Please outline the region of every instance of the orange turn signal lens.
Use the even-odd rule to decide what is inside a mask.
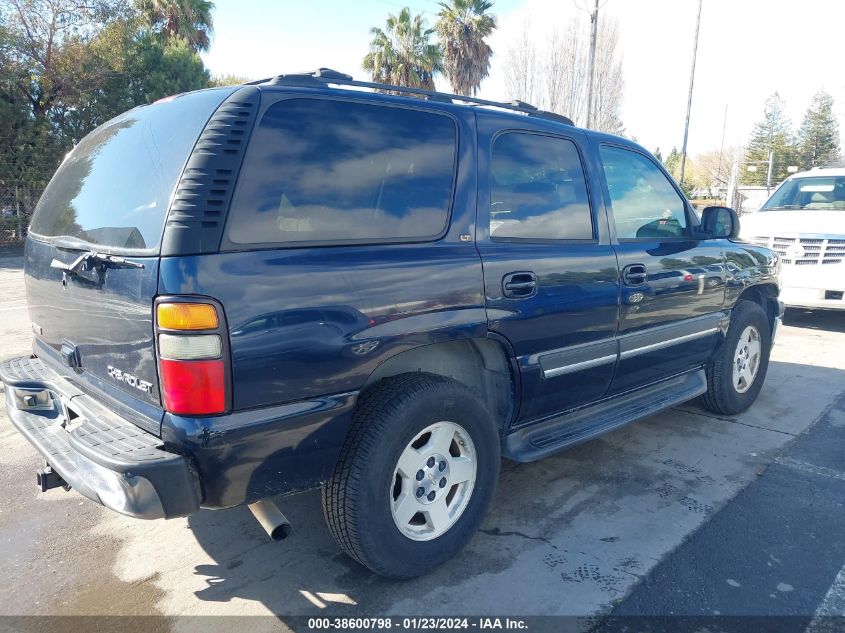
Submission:
[[[162,303],[157,306],[157,321],[160,328],[176,330],[208,330],[217,328],[219,323],[215,307],[209,304],[195,303]]]

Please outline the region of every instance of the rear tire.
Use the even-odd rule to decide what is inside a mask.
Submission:
[[[768,368],[771,344],[771,332],[766,313],[760,305],[751,301],[741,301],[733,310],[728,331],[724,340],[706,368],[708,390],[700,399],[701,405],[707,410],[724,415],[735,415],[747,409],[756,400],[763,385]]]
[[[498,433],[491,416],[480,399],[469,387],[450,378],[415,372],[385,379],[360,397],[344,447],[331,478],[322,487],[322,506],[329,531],[347,554],[377,574],[392,578],[409,578],[422,575],[456,555],[474,535],[491,502],[499,472],[500,452]]]

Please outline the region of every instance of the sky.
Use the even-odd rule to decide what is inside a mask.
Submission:
[[[822,89],[834,96],[836,113],[845,138],[845,74],[842,70],[845,0],[703,0],[688,148],[690,154],[720,149],[725,125],[725,147],[743,144],[762,115],[765,99],[777,90],[785,100],[789,117],[797,128],[814,93]],[[213,75],[234,74],[254,79],[323,67],[333,68],[364,80],[368,78],[360,63],[369,48],[371,26],[383,27],[388,13],[398,13],[404,5],[425,14],[432,25],[438,10],[437,0],[311,0],[215,0],[215,32],[211,48],[203,57]],[[623,62],[625,83],[621,114],[627,134],[652,151],[659,147],[665,156],[673,146],[681,148],[692,58],[697,0],[600,0],[599,20],[615,17],[619,27],[619,51]],[[591,0],[496,0],[493,9],[500,25],[489,41],[494,53],[490,75],[482,85],[479,96],[496,100],[505,99],[504,56],[528,20],[537,43],[544,42],[554,24],[563,27],[569,18],[581,11],[585,30],[590,26],[583,9]],[[447,81],[440,79],[438,89],[449,90]]]

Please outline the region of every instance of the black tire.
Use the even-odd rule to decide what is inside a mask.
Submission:
[[[706,409],[715,413],[725,415],[735,415],[749,408],[757,398],[765,380],[769,362],[771,343],[771,330],[766,313],[760,305],[751,301],[740,301],[733,310],[728,331],[723,341],[706,368],[708,391],[700,397],[700,404]],[[761,349],[759,367],[751,385],[745,393],[740,393],[733,383],[733,364],[740,337],[748,326],[753,326],[759,332]]]
[[[351,557],[380,576],[401,579],[423,575],[456,555],[476,532],[490,504],[498,478],[500,462],[499,436],[490,414],[476,393],[464,384],[448,378],[424,373],[409,373],[385,379],[364,393],[359,399],[346,440],[333,475],[322,487],[322,507],[329,531],[342,549]],[[413,540],[400,531],[391,513],[391,488],[400,454],[428,425],[448,420],[464,428],[475,446],[476,464],[475,484],[463,511],[452,526],[438,537],[426,541]]]

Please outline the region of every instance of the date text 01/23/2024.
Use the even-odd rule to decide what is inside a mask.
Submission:
[[[378,617],[374,618],[309,618],[307,625],[310,630],[364,630],[381,631],[394,629],[399,630],[443,630],[447,629],[466,630],[524,630],[528,628],[525,620],[514,618],[485,617],[467,618],[427,617],[407,617],[401,618]]]

